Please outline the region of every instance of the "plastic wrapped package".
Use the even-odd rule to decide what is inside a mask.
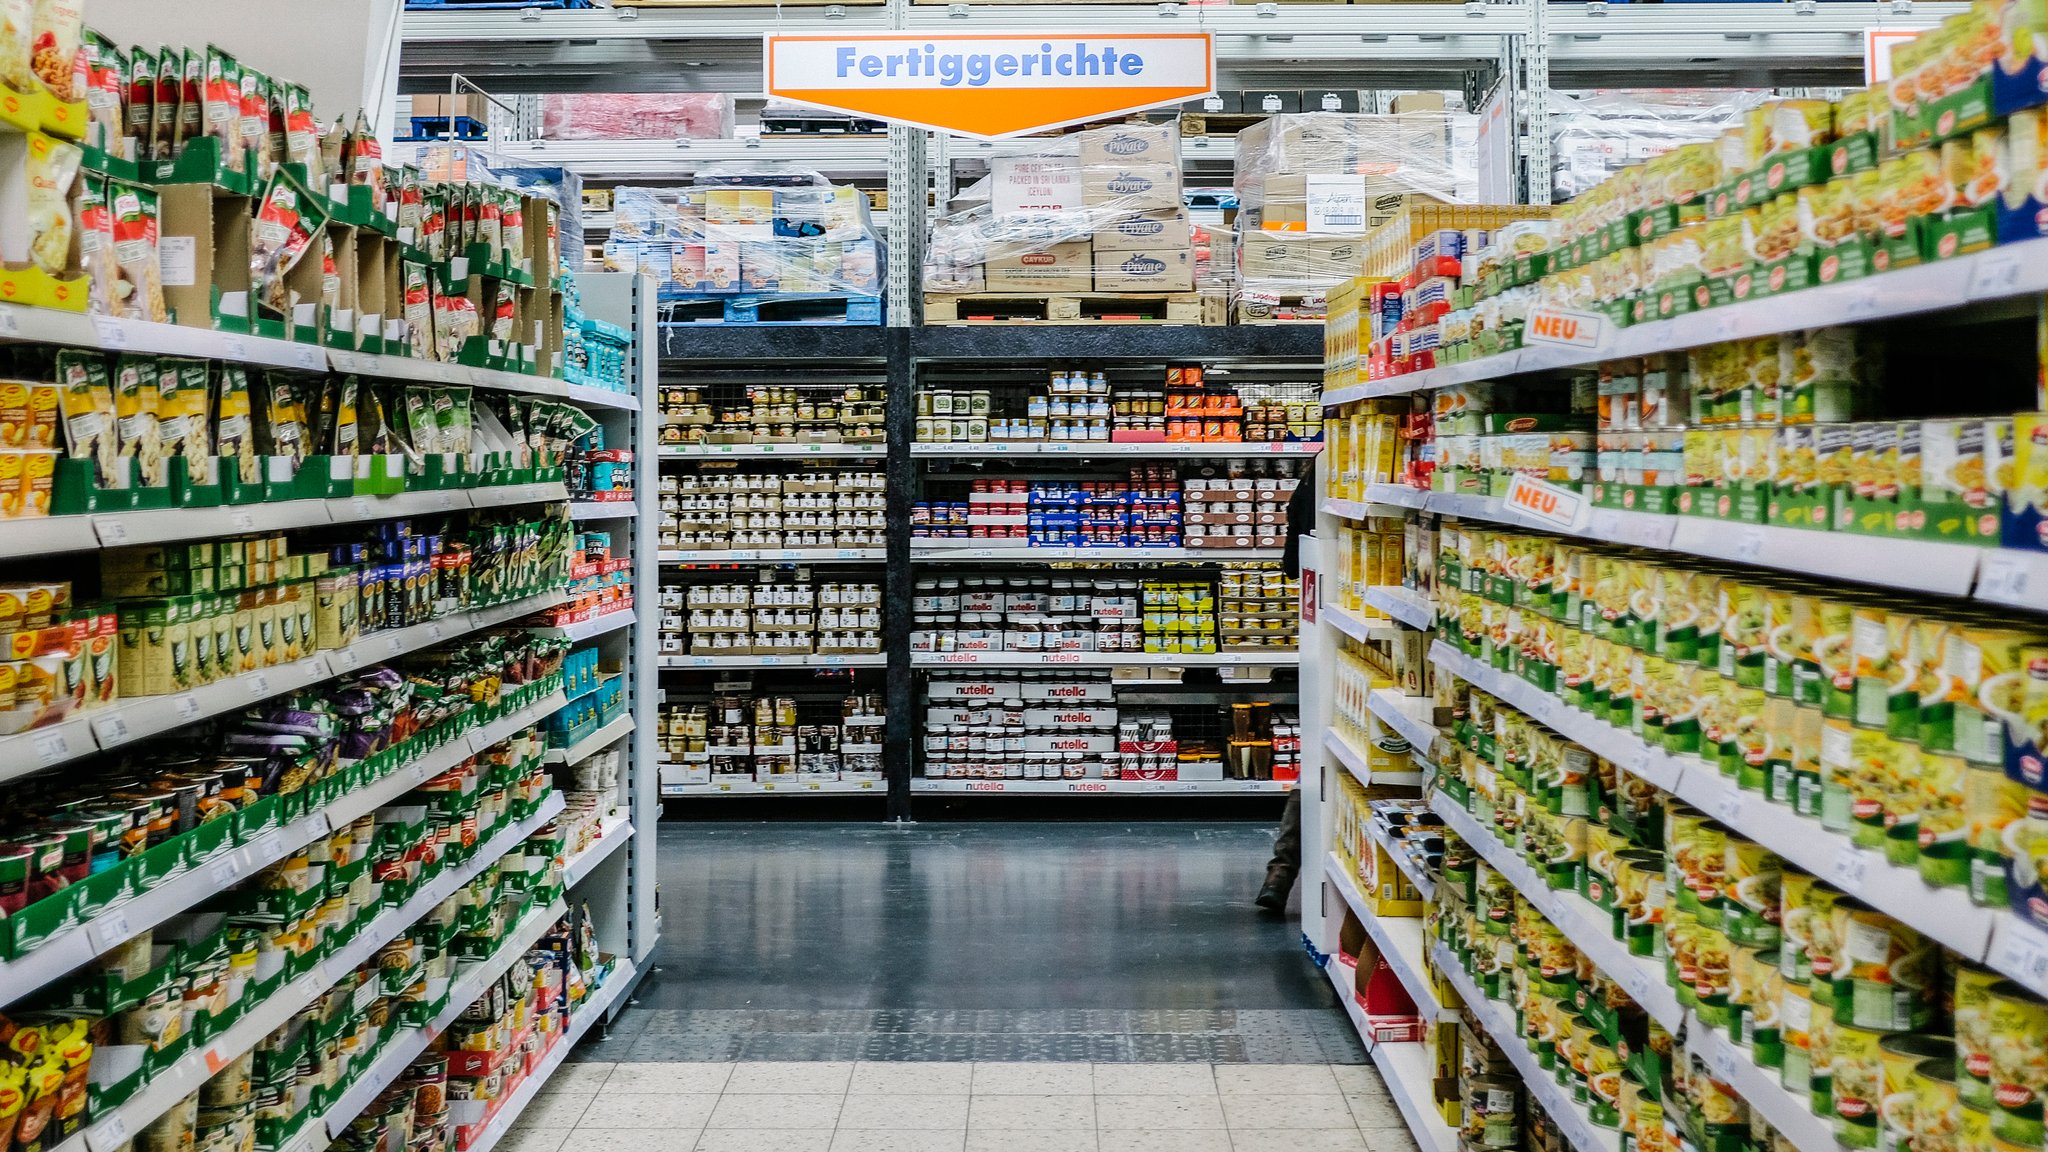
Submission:
[[[603,252],[606,270],[638,270],[656,279],[659,299],[676,300],[705,296],[829,294],[874,297],[881,293],[883,250],[875,235],[866,195],[855,187],[834,185],[816,172],[762,164],[701,171],[692,186],[673,188],[620,187],[614,191],[614,222]]]
[[[1027,295],[1110,293],[1185,293],[1194,291],[1196,271],[1195,230],[1183,198],[1177,121],[1110,125],[1048,140],[1026,153],[992,159],[986,203],[939,219],[933,226],[924,275],[924,291],[935,294],[1008,293]]]
[[[1281,115],[1256,123],[1238,133],[1235,189],[1239,204],[1236,244],[1239,300],[1275,303],[1285,296],[1315,296],[1359,273],[1363,253],[1359,241],[1375,226],[1390,220],[1422,197],[1452,205],[1476,202],[1476,119],[1466,113],[1420,111],[1386,115],[1315,113]]]
[[[542,96],[541,138],[566,141],[589,140],[682,139],[720,140],[732,138],[735,118],[733,96],[721,93],[611,93],[565,94],[556,93]]]
[[[1577,93],[1549,93],[1552,161],[1552,200],[1560,203],[1582,195],[1625,168],[1690,143],[1710,143],[1732,129],[1744,129],[1749,111],[1767,100],[1768,92],[1748,90],[1606,90]]]

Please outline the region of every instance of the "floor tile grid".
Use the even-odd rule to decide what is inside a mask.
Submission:
[[[1412,1152],[1414,1144],[1372,1068],[1321,1065],[849,1063],[613,1064],[571,1064],[537,1097],[501,1147],[506,1152],[605,1152],[625,1145],[635,1152],[780,1152],[1264,1152]]]

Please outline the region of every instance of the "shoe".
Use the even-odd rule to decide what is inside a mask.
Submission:
[[[1274,913],[1284,912],[1288,897],[1294,885],[1295,877],[1290,874],[1270,872],[1255,898],[1255,904],[1263,910]]]

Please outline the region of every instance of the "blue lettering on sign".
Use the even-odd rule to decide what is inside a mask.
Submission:
[[[1147,63],[1141,54],[1122,51],[1114,45],[1096,49],[1077,42],[1068,50],[1056,52],[1050,43],[1043,43],[1035,54],[941,52],[931,43],[887,56],[864,54],[854,47],[835,48],[836,77],[844,80],[855,74],[869,78],[906,76],[935,78],[942,87],[983,87],[996,77],[1029,76],[1099,77],[1112,76],[1136,77],[1143,74]]]

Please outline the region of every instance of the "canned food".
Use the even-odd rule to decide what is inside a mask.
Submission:
[[[1878,1144],[1878,1116],[1883,1085],[1884,1065],[1882,1045],[1887,1037],[1885,1033],[1837,1022],[1831,1047],[1832,1103],[1832,1131],[1838,1143],[1851,1148],[1876,1148]]]
[[[1836,1018],[1845,1027],[1891,1031],[1920,1031],[1932,1025],[1938,1013],[1940,962],[1939,947],[1916,931],[1848,896],[1838,898],[1832,913],[1835,958],[1831,973]]]
[[[1992,1131],[1994,1139],[2026,1148],[2041,1148],[2044,1139],[2043,1100],[2048,1093],[2048,1059],[2043,1059],[2043,1038],[2048,1036],[2048,1005],[2014,982],[2001,981],[1989,990],[1992,1104]]]
[[[1461,1137],[1476,1147],[1507,1149],[1520,1147],[1519,1109],[1521,1086],[1518,1081],[1501,1077],[1468,1077],[1463,1084],[1464,1121],[1461,1127]]]
[[[1911,1099],[1910,1152],[1957,1152],[1961,1117],[1955,1060],[1936,1057],[1917,1064],[1906,1090]],[[1887,1136],[1891,1133],[1891,1102],[1887,1099]]]
[[[1909,1033],[1887,1036],[1881,1041],[1882,1079],[1878,1125],[1879,1147],[1889,1152],[1912,1148],[1918,1069],[1925,1064],[1945,1068],[1950,1094],[1954,1092],[1955,1045],[1952,1038]]]
[[[1753,948],[1773,948],[1781,942],[1781,884],[1783,865],[1779,856],[1762,846],[1736,836],[1727,836],[1724,851],[1724,913],[1728,937],[1733,943]]]
[[[1992,992],[2003,980],[1992,970],[1961,960],[1954,967],[1953,994],[1953,1011],[1957,1052],[1956,1067],[1959,1099],[1968,1107],[1987,1110],[1993,1106],[1992,1065],[1993,1031],[1992,1010]]]

